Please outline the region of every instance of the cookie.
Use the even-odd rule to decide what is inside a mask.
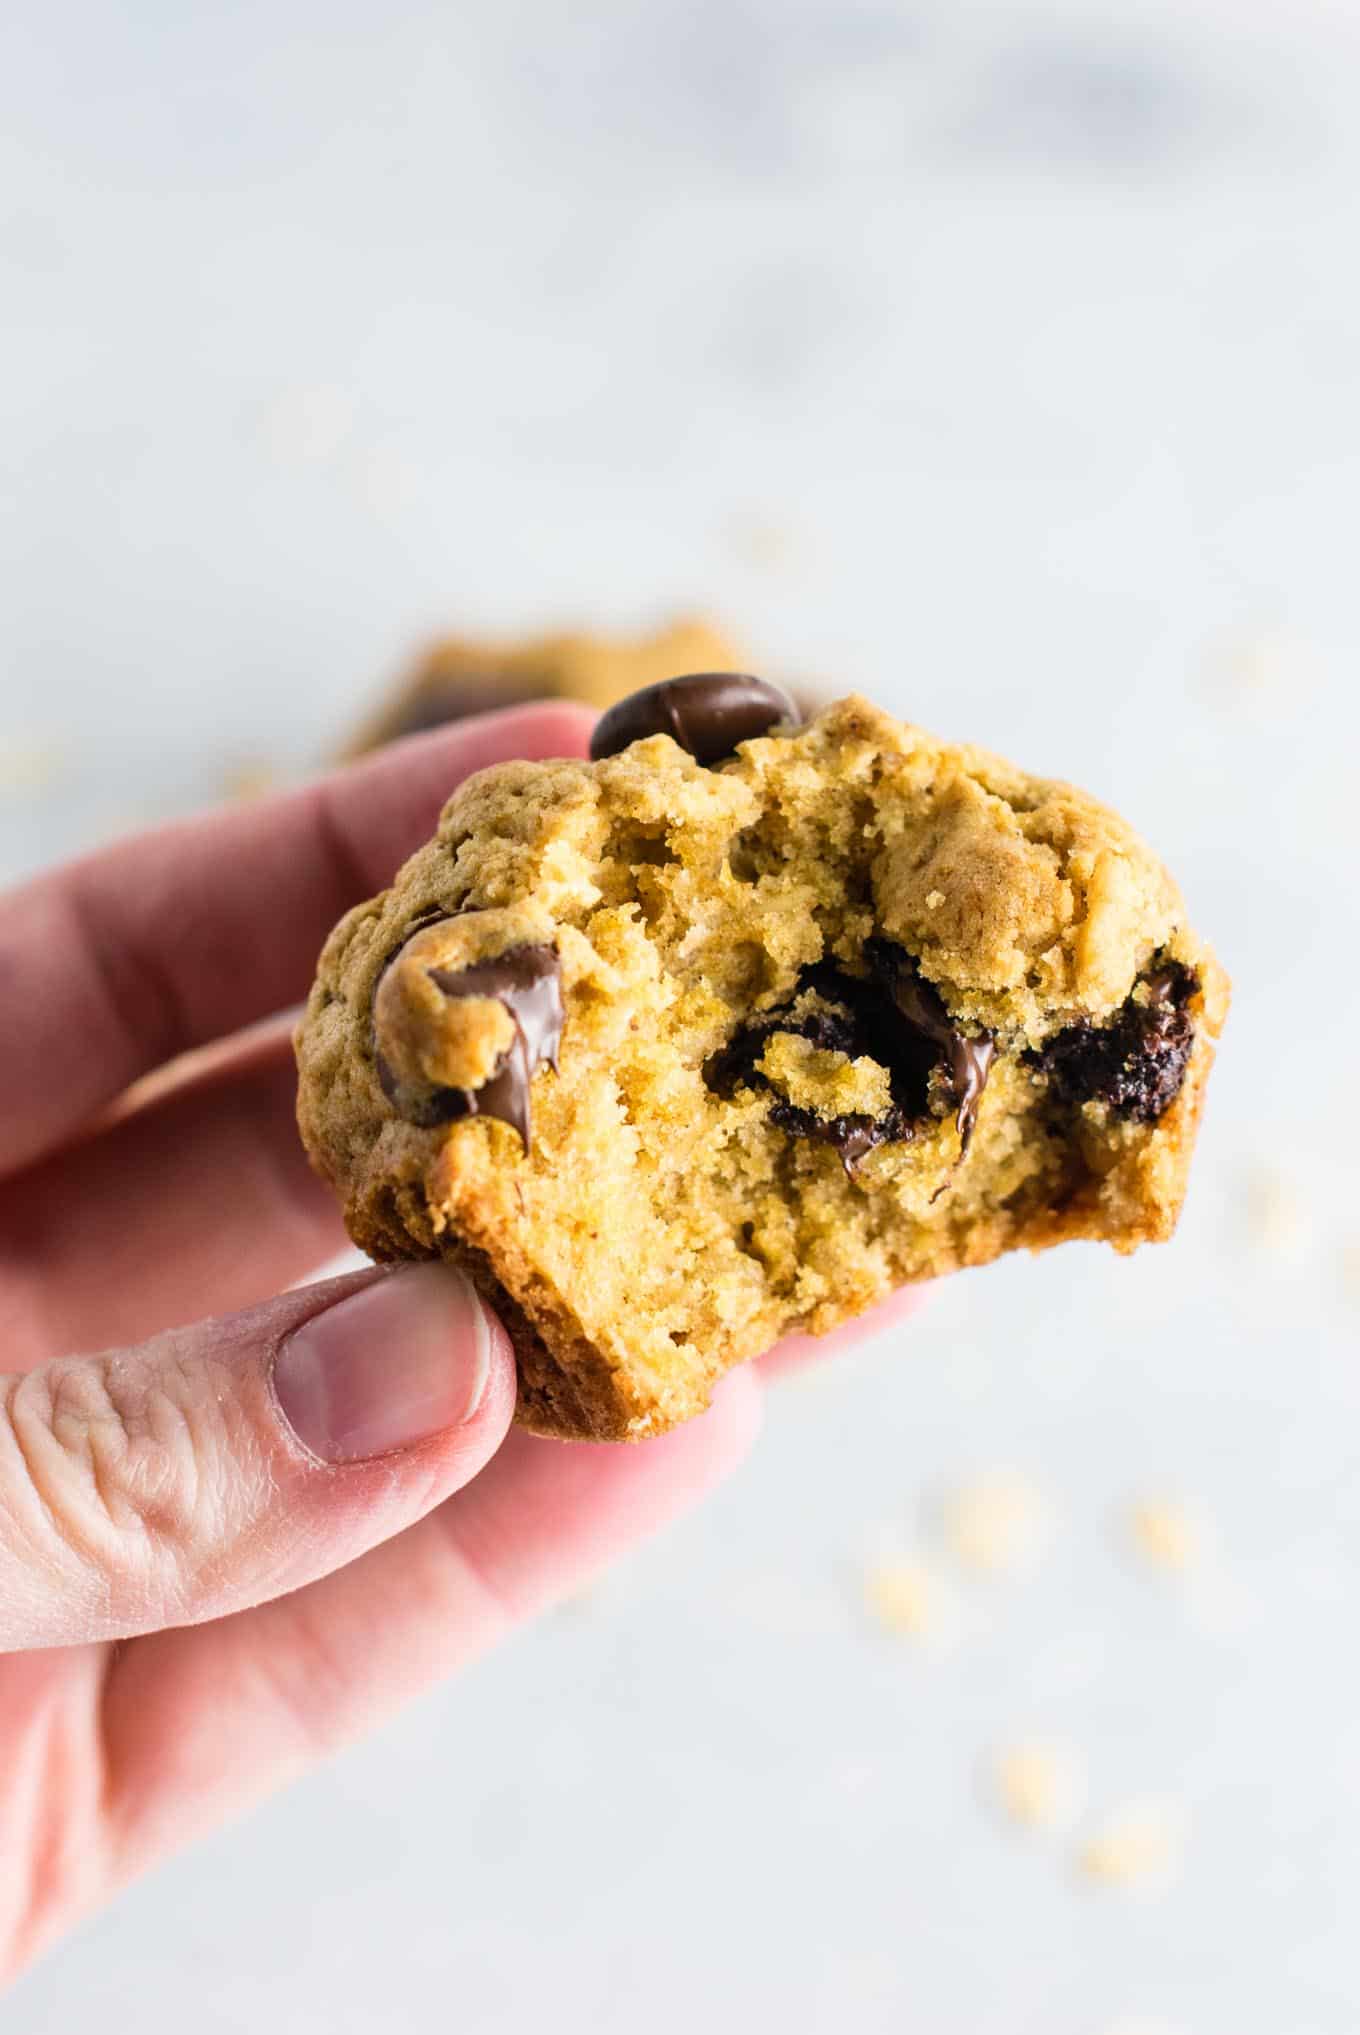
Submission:
[[[346,747],[346,757],[362,755],[388,742],[482,712],[543,698],[566,698],[603,708],[637,689],[673,675],[702,668],[725,669],[738,660],[730,639],[703,621],[682,618],[635,640],[580,633],[558,633],[517,641],[501,642],[451,636],[433,643]]]
[[[731,674],[677,679],[616,704],[597,725],[592,760],[504,763],[465,782],[389,891],[349,913],[329,939],[298,1039],[301,1131],[315,1163],[341,1194],[354,1240],[378,1260],[447,1256],[466,1267],[504,1319],[518,1348],[521,1420],[542,1433],[608,1439],[650,1436],[702,1410],[718,1377],[794,1330],[821,1334],[909,1282],[1074,1238],[1104,1239],[1122,1251],[1169,1236],[1178,1214],[1228,985],[1211,952],[1191,933],[1177,886],[1130,827],[1091,798],[970,747],[951,747],[851,696],[804,724],[778,689]]]

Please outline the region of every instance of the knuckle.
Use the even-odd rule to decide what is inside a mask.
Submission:
[[[222,1418],[224,1400],[160,1350],[155,1365],[136,1352],[89,1360],[55,1360],[10,1385],[6,1434],[34,1529],[62,1567],[75,1560],[111,1582],[134,1586],[147,1603],[167,1604],[218,1543],[229,1495],[227,1439]]]

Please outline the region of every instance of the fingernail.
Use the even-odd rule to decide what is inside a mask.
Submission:
[[[451,1266],[431,1263],[392,1273],[308,1320],[282,1343],[275,1360],[272,1383],[279,1408],[298,1440],[310,1453],[328,1463],[352,1462],[407,1448],[469,1421],[481,1405],[491,1371],[493,1322],[468,1279]]]

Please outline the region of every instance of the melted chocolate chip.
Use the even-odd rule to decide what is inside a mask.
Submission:
[[[912,957],[889,941],[876,938],[866,943],[864,956],[904,1017],[941,1049],[947,1064],[957,1106],[956,1125],[965,1155],[971,1143],[980,1102],[995,1054],[995,1040],[985,1032],[971,1038],[954,1025],[937,991],[922,978]]]
[[[762,679],[740,673],[708,673],[675,677],[643,688],[613,705],[598,721],[590,746],[591,759],[597,761],[618,754],[635,741],[663,733],[707,767],[733,755],[739,743],[764,734],[781,721],[796,725],[800,717],[794,703],[782,689]]]
[[[816,1047],[875,1060],[888,1070],[892,1104],[880,1117],[850,1114],[827,1119],[778,1097],[770,1106],[770,1121],[790,1134],[831,1144],[849,1173],[878,1145],[913,1141],[919,1123],[929,1115],[929,1080],[932,1069],[944,1059],[958,1106],[958,1128],[965,1151],[975,1124],[977,1105],[995,1050],[990,1036],[970,1041],[955,1029],[936,993],[918,977],[910,955],[882,940],[866,943],[865,954],[878,980],[865,982],[823,962],[802,972],[792,1001],[813,990],[828,1007],[797,1013],[788,1008],[771,1012],[739,1031],[731,1042],[704,1065],[704,1079],[713,1092],[729,1097],[739,1085],[769,1086],[757,1065],[773,1032],[785,1031],[807,1039]]]
[[[769,1120],[789,1134],[832,1145],[848,1174],[879,1144],[912,1141],[915,1119],[925,1113],[929,1063],[901,1053],[889,1005],[869,985],[844,975],[828,965],[804,971],[793,1000],[812,989],[835,1007],[795,1013],[787,1009],[772,1012],[739,1031],[729,1045],[710,1058],[702,1072],[711,1091],[729,1098],[739,1086],[769,1087],[768,1079],[757,1065],[771,1036],[782,1031],[804,1038],[819,1049],[841,1052],[851,1058],[870,1056],[888,1067],[893,1101],[889,1110],[877,1118],[856,1112],[825,1119],[778,1096],[770,1105]]]
[[[1043,1046],[1026,1054],[1025,1059],[1047,1079],[1052,1096],[1060,1104],[1074,1108],[1093,1100],[1103,1102],[1121,1117],[1141,1123],[1156,1122],[1180,1092],[1194,1043],[1195,1027],[1187,1005],[1199,986],[1195,976],[1175,963],[1145,978],[1146,1001],[1126,1000],[1111,1022],[1098,1027],[1082,1019],[1059,1032]]]
[[[866,1156],[882,1144],[911,1142],[915,1134],[914,1126],[896,1106],[878,1119],[857,1112],[824,1119],[779,1097],[770,1107],[769,1120],[790,1135],[829,1144],[837,1154],[847,1175],[852,1175]]]
[[[515,1025],[515,1037],[488,1080],[477,1089],[436,1088],[423,1095],[413,1095],[408,1085],[399,1083],[380,1054],[377,1058],[377,1073],[385,1094],[407,1120],[424,1129],[471,1116],[489,1116],[505,1123],[517,1132],[527,1153],[531,1144],[530,1084],[534,1073],[546,1061],[555,1071],[564,1019],[559,956],[550,944],[523,945],[460,970],[430,968],[430,979],[450,998],[479,997],[500,1000]]]

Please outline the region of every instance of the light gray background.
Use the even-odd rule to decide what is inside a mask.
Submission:
[[[17,1989],[6,2029],[303,2030],[912,2030],[924,2035],[1346,2035],[1360,2026],[1359,1434],[1354,1201],[1357,773],[1360,37],[1347,6],[842,0],[508,0],[461,9],[312,0],[112,7],[21,0],[0,32],[0,864],[12,875],[136,821],[215,797],[235,765],[312,766],[425,630],[580,619],[626,626],[695,603],[739,628],[765,665],[856,683],[896,710],[1094,787],[1146,826],[1235,972],[1239,992],[1185,1223],[1174,1246],[1127,1263],[1084,1247],[956,1280],[904,1334],[781,1394],[756,1461],[702,1516],[370,1743],[132,1892]],[[1033,1572],[982,1584],[960,1571],[932,1525],[932,1498],[973,1475],[1010,1468],[1045,1494],[1054,1527]],[[1063,1739],[1085,1766],[1089,1807],[1072,1833],[1027,1839],[995,1819],[978,1776],[991,1748],[1032,1732]],[[1146,1795],[1169,1800],[1187,1828],[1179,1874],[1139,1894],[1082,1884],[1073,1851],[1106,1812]],[[878,1630],[859,1604],[861,1564],[884,1543],[917,1551],[958,1599],[955,1643],[922,1648]],[[1218,1551],[1205,1573],[1159,1576],[1120,1542],[1121,1507],[1159,1491],[1195,1504]]]

